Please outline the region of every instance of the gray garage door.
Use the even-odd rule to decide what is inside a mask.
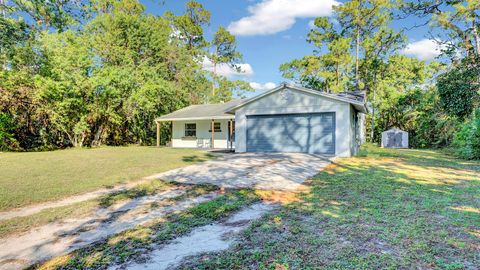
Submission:
[[[335,112],[329,113],[297,114],[271,115],[257,115],[247,116],[247,152],[299,152],[323,154],[335,154]]]

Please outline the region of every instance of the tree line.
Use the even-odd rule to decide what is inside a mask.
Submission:
[[[480,2],[472,0],[419,0],[394,1],[386,0],[351,0],[335,7],[333,16],[316,18],[313,27],[308,34],[307,42],[316,47],[311,54],[281,65],[280,70],[285,77],[305,86],[330,92],[355,91],[365,92],[370,109],[367,126],[370,141],[379,142],[381,132],[395,126],[410,132],[410,142],[413,147],[437,147],[454,146],[459,155],[466,158],[480,158]],[[406,32],[413,29],[396,29],[392,27],[392,22],[400,23],[407,18],[414,19],[418,23],[413,27],[429,25],[430,31],[428,37],[436,42],[441,50],[441,54],[436,60],[427,62],[400,54],[401,50],[407,46]]]
[[[203,29],[209,24],[211,14],[200,3],[193,1],[186,2],[184,14],[177,15],[167,11],[161,16],[146,14],[144,5],[134,0],[48,1],[38,0],[20,1],[1,2],[0,33],[0,148],[7,150],[41,150],[75,146],[123,145],[129,143],[152,144],[155,136],[154,118],[192,104],[227,101],[234,95],[251,90],[247,82],[230,80],[218,74],[204,70],[203,63],[208,59],[214,67],[220,64],[226,64],[236,69],[242,56],[236,49],[235,37],[223,28],[218,29],[211,41],[206,39]],[[164,142],[168,133],[165,129],[162,138]]]
[[[155,117],[192,104],[222,102],[251,89],[245,81],[231,80],[216,73],[218,65],[227,65],[238,71],[242,56],[236,49],[236,38],[221,26],[209,41],[203,31],[209,25],[211,14],[197,1],[188,1],[182,14],[177,15],[168,11],[159,16],[146,13],[144,6],[135,0],[10,0],[0,2],[0,148],[4,150],[41,150],[75,146],[122,145],[132,143],[149,145],[153,143]],[[454,146],[458,154],[467,158],[480,158],[480,2],[473,0],[351,0],[334,7],[333,16],[316,18],[306,40],[314,47],[313,53],[281,65],[280,70],[284,78],[310,88],[328,92],[355,91],[365,92],[371,112],[367,117],[367,129],[370,141],[379,142],[381,132],[394,126],[409,131],[411,145],[415,147],[439,147]],[[419,26],[430,25],[429,38],[435,40],[441,49],[441,54],[436,60],[427,62],[400,53],[408,44],[406,34],[412,29],[400,29],[391,25],[413,17]],[[162,129],[162,142],[168,139],[169,133]],[[212,65],[212,72],[204,69],[205,61]]]

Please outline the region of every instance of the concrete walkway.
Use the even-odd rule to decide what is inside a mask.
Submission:
[[[227,188],[243,188],[250,187],[263,190],[270,190],[291,191],[297,189],[304,181],[318,173],[332,161],[332,157],[299,153],[243,153],[241,154],[226,154],[215,160],[205,162],[177,169],[147,177],[147,179],[160,179],[168,181],[191,184],[208,183]]]

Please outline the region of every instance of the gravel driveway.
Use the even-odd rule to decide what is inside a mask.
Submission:
[[[184,183],[195,184],[208,183],[227,188],[241,188],[250,187],[265,190],[272,190],[289,191],[294,190],[300,186],[303,182],[316,174],[329,164],[331,163],[332,157],[299,153],[238,153],[234,154],[223,154],[215,160],[205,162],[150,176],[148,179],[159,179]]]

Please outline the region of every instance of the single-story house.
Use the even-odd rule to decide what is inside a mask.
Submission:
[[[367,110],[363,95],[355,92],[348,92],[332,94],[293,85],[283,84],[280,86],[248,99],[236,100],[220,104],[193,105],[160,117],[155,120],[157,124],[157,145],[159,145],[159,132],[161,122],[172,122],[172,147],[186,147],[235,149],[235,152],[300,152],[348,157],[357,153],[358,148],[365,138],[364,121]]]

